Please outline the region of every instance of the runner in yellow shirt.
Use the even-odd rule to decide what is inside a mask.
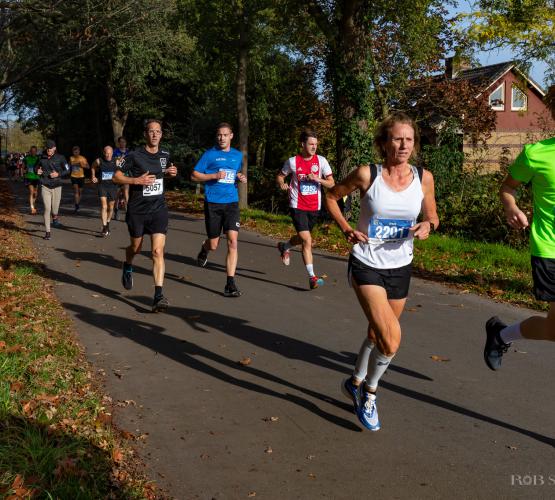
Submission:
[[[85,179],[85,174],[84,169],[90,169],[89,165],[85,157],[80,154],[80,147],[75,145],[72,149],[72,156],[70,156],[71,180],[74,192],[75,212],[76,214],[80,207],[80,201]]]

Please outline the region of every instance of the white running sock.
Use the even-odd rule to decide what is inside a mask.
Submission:
[[[307,264],[306,267],[306,269],[309,275],[309,277],[311,277],[315,276],[313,268],[313,264]]]
[[[509,343],[515,340],[523,339],[520,328],[520,322],[508,326],[501,330],[500,335],[501,340],[505,343]]]
[[[368,366],[370,354],[373,348],[374,348],[374,344],[366,337],[361,346],[359,352],[358,356],[356,360],[355,369],[353,373],[353,377],[360,381],[365,380],[368,370]]]
[[[377,389],[379,381],[387,369],[391,361],[395,355],[388,357],[381,353],[378,348],[372,350],[369,358],[368,371],[366,378],[366,383],[369,389],[374,392]]]

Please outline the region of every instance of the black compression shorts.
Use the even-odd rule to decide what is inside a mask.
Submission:
[[[118,185],[107,183],[103,183],[98,185],[98,197],[106,197],[108,201],[116,201],[119,187]]]
[[[533,283],[533,290],[535,298],[538,300],[550,302],[555,302],[555,259],[532,256],[531,259]]]
[[[349,258],[348,269],[349,276],[358,286],[369,285],[374,285],[379,286],[385,289],[387,294],[387,298],[393,300],[407,298],[409,290],[412,270],[412,263],[399,268],[389,269],[379,269],[368,266],[351,254]]]
[[[84,177],[79,178],[71,177],[71,184],[73,185],[77,185],[81,188],[83,188],[85,179]]]
[[[206,232],[209,239],[219,238],[223,231],[225,233],[231,230],[239,232],[240,226],[240,210],[237,202],[231,203],[215,203],[205,202],[204,208]]]
[[[320,216],[320,211],[310,211],[302,210],[294,208],[290,208],[290,214],[292,218],[296,232],[307,231],[311,232],[314,226],[317,222]]]
[[[129,233],[132,238],[139,238],[147,234],[166,234],[168,229],[168,222],[169,216],[167,207],[163,206],[160,210],[146,214],[133,214],[128,210],[126,214],[126,222],[128,226]]]

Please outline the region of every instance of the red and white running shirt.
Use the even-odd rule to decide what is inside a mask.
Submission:
[[[288,159],[282,168],[281,173],[286,176],[291,174],[291,180],[289,184],[289,191],[290,207],[307,211],[319,211],[321,208],[321,192],[320,185],[316,182],[307,180],[307,176],[311,173],[320,178],[325,179],[332,174],[332,170],[327,160],[323,156],[315,155],[309,159],[305,159],[300,155]]]

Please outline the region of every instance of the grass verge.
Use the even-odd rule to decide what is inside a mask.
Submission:
[[[133,435],[116,430],[111,421],[111,399],[101,392],[74,337],[72,325],[52,291],[52,286],[44,275],[28,236],[20,230],[25,222],[14,209],[14,200],[5,181],[0,180],[0,496],[11,499],[22,498],[101,499],[157,498],[154,485],[144,480],[139,473],[139,462],[130,444]]]
[[[415,255],[413,264],[416,276],[455,286],[462,290],[487,296],[497,300],[541,310],[547,310],[546,304],[535,300],[530,292],[532,285],[530,258],[527,250],[518,250],[501,244],[483,243],[440,234],[432,234],[428,240],[415,242]],[[242,224],[246,227],[277,239],[286,239],[295,233],[289,216],[272,214],[259,210],[246,209],[242,211]],[[350,247],[338,227],[333,222],[316,225],[313,232],[315,247],[344,256],[348,255]],[[202,198],[186,192],[172,192],[170,206],[174,209],[196,214],[203,214]]]

